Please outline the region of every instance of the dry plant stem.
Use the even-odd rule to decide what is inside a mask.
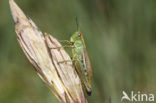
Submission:
[[[58,99],[59,101],[63,103],[67,103],[67,101],[70,103],[87,103],[87,101],[84,96],[82,89],[81,83],[79,78],[72,63],[72,62],[59,63],[57,62],[62,61],[71,60],[71,59],[68,54],[67,54],[63,48],[59,49],[51,49],[49,48],[54,48],[61,47],[61,44],[53,37],[47,34],[44,36],[31,19],[26,17],[22,10],[21,10],[13,0],[9,0],[10,4],[11,11],[15,24],[15,30],[17,34],[17,38],[19,42],[22,49],[29,60],[34,67],[38,74],[41,78],[51,89],[54,94]]]

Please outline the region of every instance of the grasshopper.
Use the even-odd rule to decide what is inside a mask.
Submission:
[[[88,95],[91,95],[92,90],[91,88],[91,84],[92,70],[90,60],[87,52],[86,47],[83,36],[82,32],[78,31],[76,32],[71,36],[70,41],[72,43],[74,47],[72,49],[72,54],[73,62],[75,66],[77,72],[86,91]]]
[[[70,37],[70,41],[66,40],[62,40],[61,42],[66,42],[68,45],[62,47],[67,48],[72,48],[72,61],[80,78],[83,86],[88,95],[91,95],[92,90],[91,88],[91,84],[92,70],[90,60],[87,52],[86,47],[83,36],[82,32],[78,31],[77,31]],[[68,60],[64,61],[60,61],[59,63],[67,62],[71,62],[71,60],[68,61]]]
[[[83,86],[88,95],[91,95],[92,91],[91,84],[92,70],[90,61],[86,47],[83,36],[83,33],[82,32],[78,30],[78,23],[77,18],[76,16],[77,31],[70,37],[70,41],[68,40],[62,40],[59,42],[63,42],[69,44],[61,47],[68,48],[72,48],[72,61],[71,60],[61,61],[58,63],[68,62],[73,62],[73,63],[78,74],[81,80]],[[56,48],[53,49],[55,49],[62,48],[60,47]]]

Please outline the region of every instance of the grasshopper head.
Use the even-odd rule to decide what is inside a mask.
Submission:
[[[78,40],[82,40],[83,36],[82,32],[78,31],[76,32],[72,35],[70,39],[71,39],[72,42],[74,42]]]

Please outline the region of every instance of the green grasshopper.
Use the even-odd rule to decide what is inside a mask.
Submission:
[[[91,95],[92,90],[91,88],[91,84],[92,70],[90,61],[86,48],[85,43],[84,41],[82,32],[78,31],[76,32],[71,36],[70,41],[66,40],[62,40],[61,42],[65,42],[69,44],[67,47],[67,45],[62,47],[69,48],[71,47],[72,49],[72,60],[78,74],[81,80],[83,86],[88,95]],[[59,62],[60,63],[67,62],[71,62],[71,60],[69,61],[68,60]]]
[[[91,95],[92,90],[91,88],[91,84],[92,70],[90,61],[86,48],[82,32],[78,31],[76,32],[71,36],[70,41],[72,44],[73,42],[72,54],[73,62],[75,66],[77,72],[86,91],[88,95]]]
[[[62,40],[59,42],[63,42],[69,44],[62,47],[67,48],[72,48],[72,61],[80,78],[83,86],[88,95],[91,95],[92,91],[91,84],[92,70],[90,60],[87,52],[86,47],[83,36],[82,31],[81,33],[78,29],[78,25],[77,18],[76,16],[77,31],[70,37],[70,41],[66,40]],[[59,63],[67,62],[71,62],[71,60],[68,60],[64,61],[60,61]],[[60,48],[59,46],[58,48]],[[54,49],[56,49],[55,47]]]

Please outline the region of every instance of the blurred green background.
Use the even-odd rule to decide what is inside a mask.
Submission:
[[[34,21],[43,32],[51,33],[55,37],[60,40],[68,39],[76,30],[75,16],[77,16],[80,30],[83,32],[87,48],[92,64],[94,74],[93,79],[93,91],[92,96],[87,97],[89,103],[109,103],[110,98],[113,103],[121,103],[122,91],[129,93],[133,91],[137,93],[139,91],[142,93],[152,93],[156,95],[156,0],[14,0],[27,15]],[[21,49],[16,39],[16,35],[14,29],[14,24],[11,15],[8,0],[0,0],[0,103],[58,103],[57,99],[53,95],[38,76]]]

